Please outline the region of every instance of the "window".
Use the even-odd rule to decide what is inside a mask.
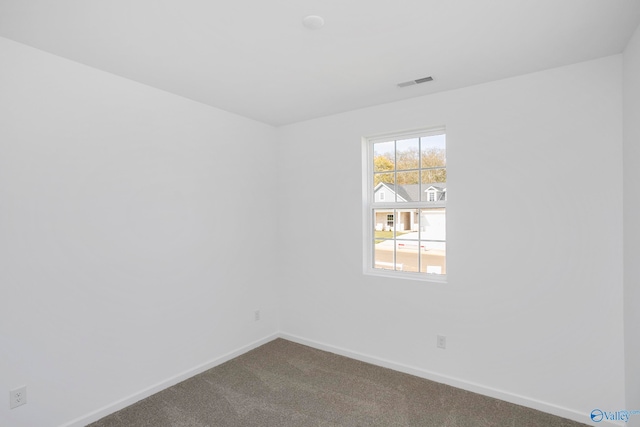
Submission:
[[[446,137],[444,128],[440,128],[363,139],[364,183],[363,187],[364,259],[364,271],[368,274],[442,281],[446,274],[446,186],[447,179],[446,160]]]
[[[387,227],[392,228],[394,224],[394,215],[392,214],[388,214],[387,217]]]

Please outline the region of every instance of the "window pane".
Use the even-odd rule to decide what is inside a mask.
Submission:
[[[421,244],[425,246],[421,251],[421,272],[446,275],[446,242],[441,242],[437,243],[433,242],[421,242]]]
[[[396,261],[398,265],[402,265],[403,271],[408,271],[419,272],[419,235],[420,209],[408,209],[406,210],[396,210],[397,219],[396,232]]]
[[[395,159],[395,145],[394,141],[379,143],[374,144],[374,156],[373,160],[374,164],[374,172],[390,171],[394,170]]]
[[[446,241],[446,208],[436,208],[434,209],[420,209],[420,230],[421,232],[420,239],[424,241]]]
[[[374,268],[392,270],[396,269],[394,261],[394,253],[393,240],[383,240],[376,244],[375,243],[374,256]]]
[[[394,231],[395,220],[394,209],[375,209],[373,217],[375,243],[378,243],[378,240],[389,239],[395,238]]]
[[[397,240],[396,263],[396,269],[398,270],[414,272],[418,272],[419,252],[417,245],[418,241],[416,240]]]
[[[415,169],[419,168],[419,138],[400,140],[396,141],[396,168],[400,170],[407,169]]]
[[[418,239],[417,233],[419,226],[419,209],[398,209],[395,211],[396,217],[396,225],[395,229],[396,233],[396,238],[409,239]]]
[[[397,172],[397,184],[396,188],[397,198],[396,202],[404,202],[419,201],[420,197],[418,179],[419,175],[419,171],[413,171],[409,172]]]
[[[397,177],[397,184],[407,185],[410,184],[418,184],[419,182],[419,178],[420,174],[418,170],[414,170],[416,171],[399,172],[398,171],[396,175]]]
[[[374,268],[396,270],[395,261],[395,239],[396,211],[392,209],[377,209],[373,211],[374,227]]]
[[[437,274],[446,274],[446,209],[441,208],[435,209],[420,209],[420,234],[421,272]]]
[[[446,169],[433,169],[431,170],[425,170],[421,171],[421,181],[422,185],[421,190],[421,201],[436,202],[442,202],[446,201]]]
[[[421,181],[423,184],[434,183],[441,183],[446,182],[446,169],[442,168],[435,169],[427,169],[421,171]]]
[[[433,135],[435,136],[420,137],[420,145],[422,164],[421,168],[440,167],[446,167],[446,140],[445,135]]]
[[[395,182],[395,175],[392,173],[378,173],[374,175],[374,180],[373,184],[374,188],[374,202],[395,202],[395,198],[396,190],[394,182]]]
[[[392,173],[378,173],[374,174],[374,185],[376,185],[382,182],[382,183],[389,184],[392,188],[395,181],[395,175]]]

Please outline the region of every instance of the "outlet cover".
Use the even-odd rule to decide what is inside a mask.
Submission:
[[[10,409],[13,409],[27,403],[26,385],[16,389],[10,390]]]

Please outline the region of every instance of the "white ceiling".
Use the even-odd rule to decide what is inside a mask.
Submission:
[[[269,124],[281,125],[364,107],[480,83],[620,53],[640,22],[640,0],[225,0],[0,0],[0,36],[112,73]],[[324,17],[326,26],[319,30],[304,29],[301,20],[312,13]],[[397,83],[433,75],[434,82],[398,89]]]

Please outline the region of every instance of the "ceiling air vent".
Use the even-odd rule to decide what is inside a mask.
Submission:
[[[414,85],[431,81],[434,79],[430,76],[426,77],[401,83],[400,83],[396,86],[401,87],[405,87]]]

